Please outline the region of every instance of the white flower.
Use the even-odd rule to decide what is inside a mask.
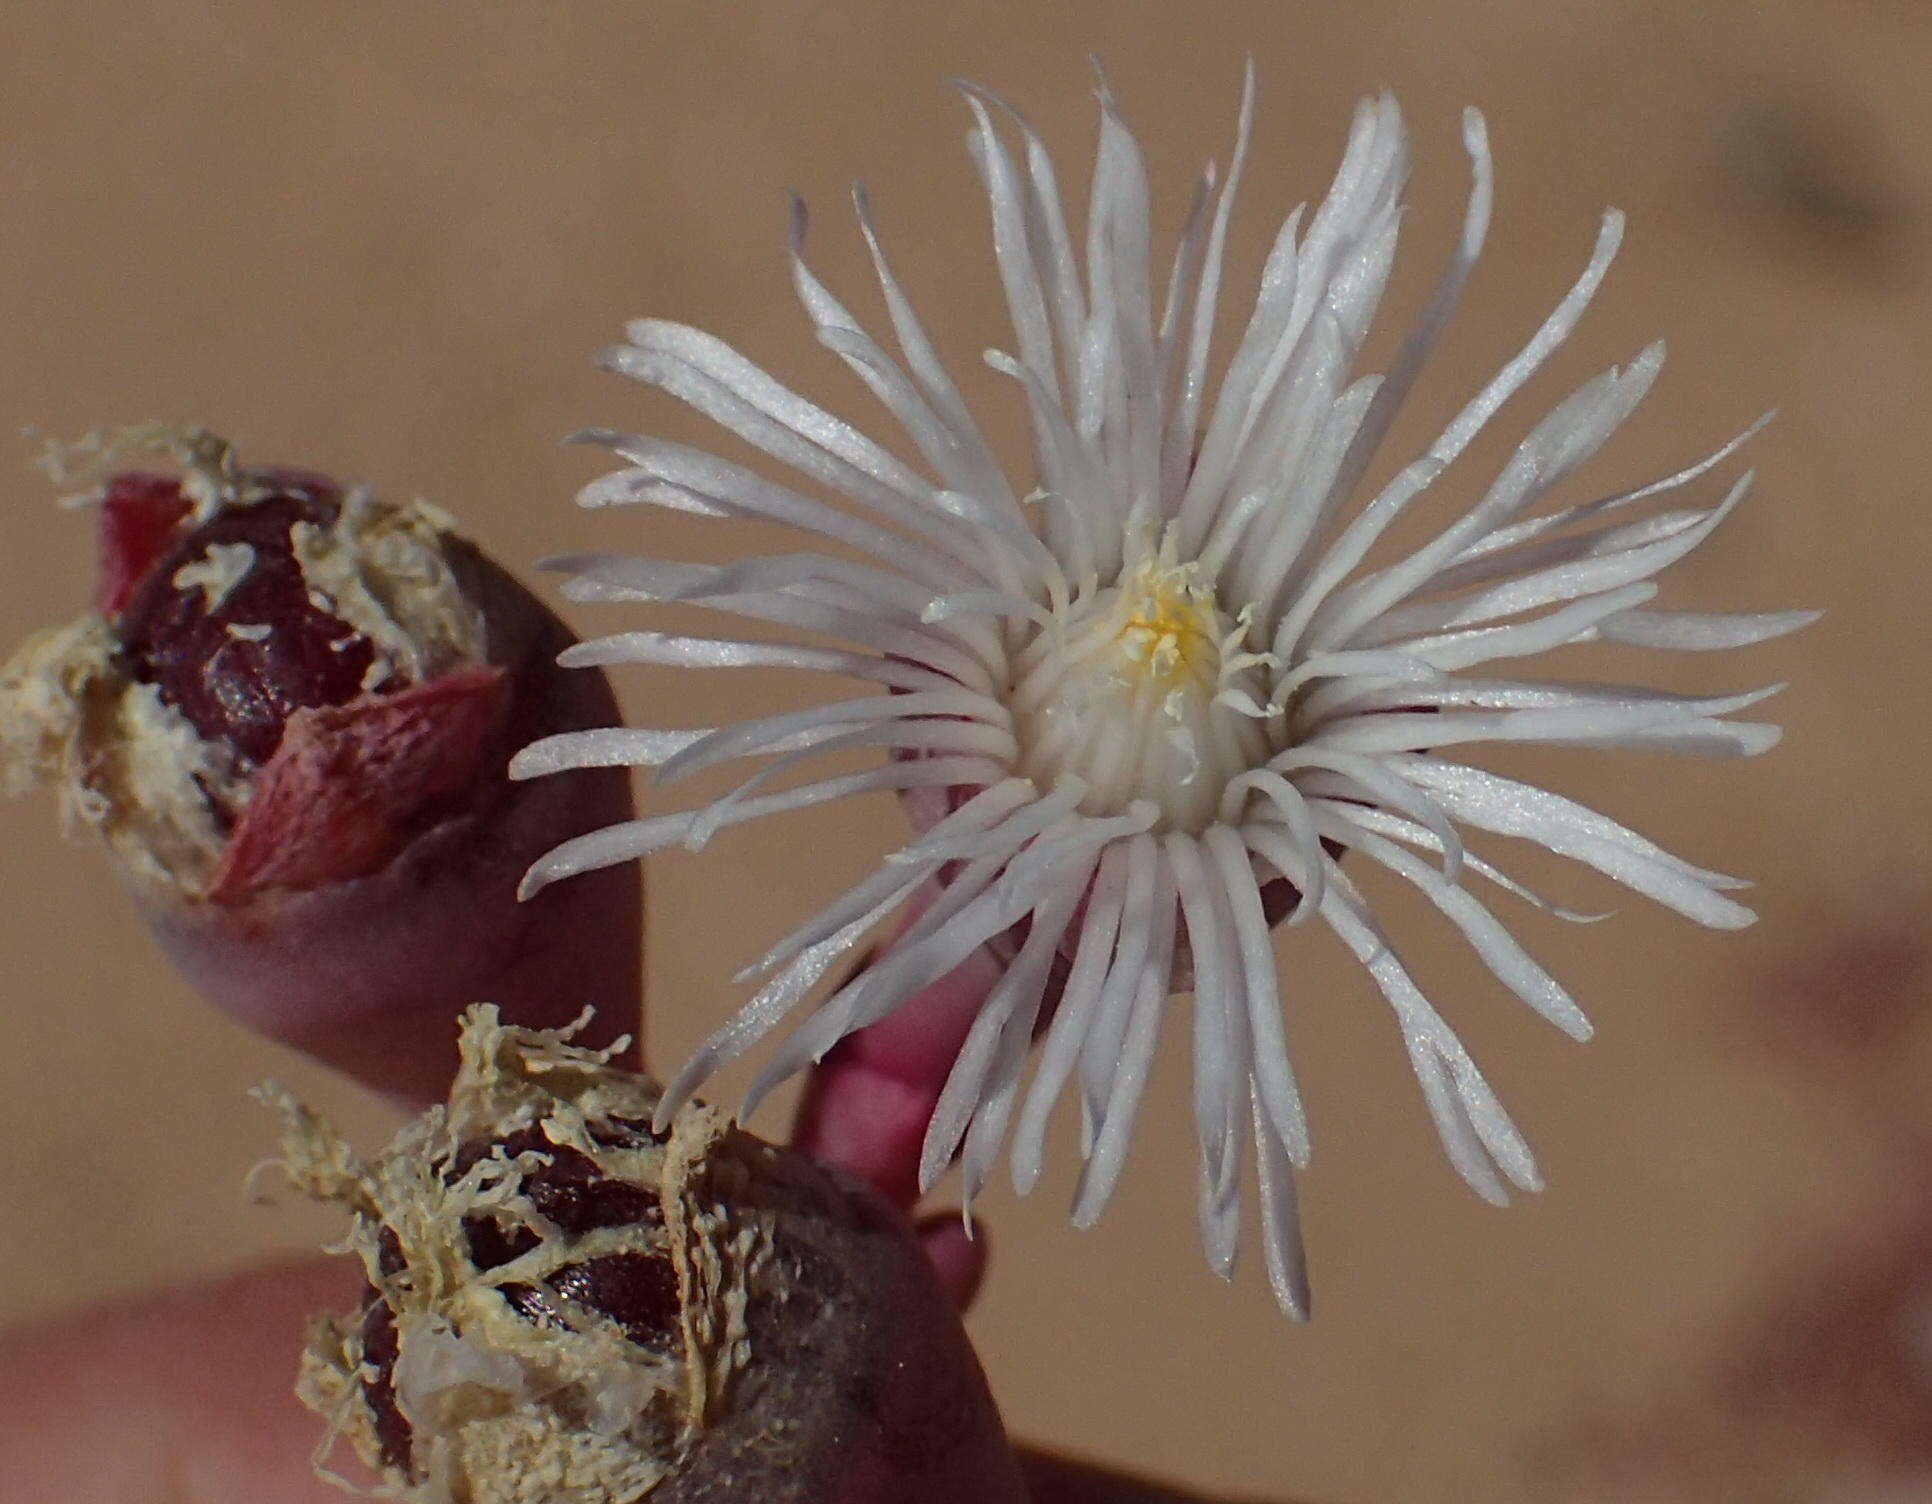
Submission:
[[[969,1205],[1012,1129],[1012,1174],[1023,1191],[1040,1175],[1045,1120],[1069,1080],[1082,1103],[1084,1168],[1072,1215],[1089,1225],[1113,1192],[1170,994],[1190,984],[1201,1224],[1210,1263],[1225,1275],[1235,1259],[1241,1161],[1253,1136],[1270,1282],[1285,1309],[1307,1309],[1291,1167],[1306,1163],[1310,1140],[1284,1037],[1269,922],[1320,916],[1364,964],[1391,1006],[1449,1158],[1483,1197],[1540,1184],[1531,1154],[1471,1059],[1390,946],[1337,857],[1351,851],[1404,877],[1455,923],[1502,983],[1574,1038],[1590,1032],[1578,1007],[1462,883],[1471,874],[1541,903],[1463,846],[1457,827],[1530,839],[1714,928],[1752,919],[1725,891],[1740,886],[1563,797],[1452,760],[1459,748],[1488,740],[1737,756],[1768,749],[1776,727],[1722,719],[1774,691],[1696,698],[1627,685],[1505,678],[1509,662],[1579,641],[1694,650],[1740,646],[1796,629],[1812,612],[1708,615],[1650,609],[1651,577],[1701,543],[1746,493],[1748,473],[1717,506],[1638,513],[1638,504],[1696,481],[1756,431],[1662,480],[1530,516],[1635,409],[1660,368],[1661,345],[1584,383],[1537,424],[1485,488],[1470,483],[1430,541],[1370,567],[1369,552],[1424,494],[1573,328],[1617,251],[1622,217],[1607,212],[1584,273],[1520,351],[1413,461],[1373,495],[1360,484],[1478,258],[1491,208],[1491,166],[1481,116],[1462,120],[1474,177],[1460,239],[1387,373],[1352,374],[1394,256],[1409,158],[1399,111],[1386,94],[1359,106],[1334,184],[1313,217],[1290,213],[1275,242],[1244,335],[1212,388],[1209,355],[1228,219],[1251,135],[1251,69],[1226,183],[1203,174],[1156,306],[1143,158],[1105,90],[1082,266],[1045,148],[1023,118],[977,87],[964,88],[1017,350],[985,356],[1024,393],[1035,446],[1031,479],[1014,482],[987,445],[887,263],[862,193],[855,200],[900,354],[890,355],[802,263],[803,213],[795,211],[791,275],[819,335],[902,425],[927,467],[916,469],[695,328],[641,319],[602,362],[682,399],[845,505],[840,508],[702,451],[646,437],[592,433],[629,462],[579,498],[786,523],[827,548],[713,566],[603,553],[561,559],[576,600],[695,603],[810,635],[812,644],[631,632],[574,648],[567,662],[794,668],[871,682],[877,692],[717,729],[604,729],[547,739],[520,756],[517,776],[611,763],[656,766],[662,783],[733,758],[773,758],[723,799],[588,834],[538,863],[526,888],[681,843],[695,848],[723,826],[856,794],[893,789],[937,818],[856,887],[772,947],[747,973],[769,978],[672,1081],[665,1111],[786,1018],[827,971],[929,877],[947,878],[939,900],[867,969],[838,988],[775,1050],[749,1101],[1024,921],[1011,967],[984,1004],[930,1123],[922,1169],[927,1186],[960,1154]],[[772,791],[770,784],[822,752],[886,748],[883,765]],[[1031,1083],[1022,1080],[1030,1041],[1052,1007]],[[1019,133],[1018,159],[992,123],[998,109]],[[1071,961],[1055,1004],[1049,982],[1056,954]]]

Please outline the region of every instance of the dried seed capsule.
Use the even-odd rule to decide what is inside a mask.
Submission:
[[[284,1171],[297,1188],[346,1207],[370,1289],[357,1313],[315,1319],[299,1392],[328,1422],[320,1466],[345,1442],[387,1497],[477,1504],[759,1501],[763,1504],[1018,1501],[1015,1465],[971,1350],[906,1223],[858,1182],[736,1130],[715,1110],[687,1106],[660,1136],[649,1128],[659,1093],[651,1083],[569,1043],[569,1031],[515,1030],[482,1006],[465,1017],[461,1067],[447,1106],[430,1109],[366,1164],[282,1091],[264,1089],[286,1120]]]
[[[635,1016],[641,917],[638,882],[628,877],[550,905],[516,905],[517,875],[556,840],[630,815],[623,773],[591,773],[575,791],[511,785],[503,774],[511,751],[538,736],[610,722],[616,707],[602,674],[558,671],[554,659],[573,639],[545,607],[423,504],[393,506],[305,471],[240,468],[226,445],[199,431],[159,435],[181,473],[120,472],[102,485],[96,612],[31,638],[0,673],[0,771],[12,785],[53,785],[69,822],[100,834],[142,913],[181,971],[220,1007],[395,1091],[435,1096],[448,1078],[423,1079],[419,1062],[449,1060],[458,1008],[487,996],[525,1023],[559,1024],[585,1004],[597,1006],[607,1038]],[[364,1020],[408,1016],[417,1037],[387,1026],[378,1052]]]

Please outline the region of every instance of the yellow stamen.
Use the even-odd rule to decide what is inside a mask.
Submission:
[[[1169,686],[1184,677],[1207,683],[1214,683],[1220,663],[1217,623],[1212,590],[1196,581],[1197,567],[1193,562],[1175,565],[1147,557],[1121,582],[1128,615],[1116,638],[1131,661]]]

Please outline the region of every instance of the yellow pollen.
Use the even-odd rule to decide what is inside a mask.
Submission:
[[[1187,677],[1212,684],[1219,666],[1219,646],[1213,591],[1195,582],[1195,564],[1170,565],[1151,558],[1142,562],[1123,583],[1129,614],[1115,638],[1133,662],[1165,684]]]

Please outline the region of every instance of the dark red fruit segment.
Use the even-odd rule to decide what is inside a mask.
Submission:
[[[378,1442],[385,1463],[407,1472],[412,1468],[413,1428],[400,1409],[393,1385],[393,1369],[400,1352],[393,1310],[372,1286],[365,1293],[360,1334],[364,1361],[372,1370],[363,1381],[363,1394],[373,1414]],[[379,1270],[385,1276],[394,1276],[406,1267],[399,1240],[392,1230],[384,1227],[379,1234]]]
[[[373,1414],[377,1439],[385,1464],[406,1471],[412,1469],[413,1427],[400,1410],[393,1384],[393,1370],[400,1351],[393,1312],[385,1301],[376,1296],[365,1306],[361,1328],[363,1360],[371,1371],[363,1381],[364,1396]]]
[[[311,888],[367,874],[383,866],[401,847],[470,792],[485,759],[502,751],[493,746],[507,696],[507,672],[486,664],[384,695],[367,695],[344,705],[296,709],[230,836],[208,894],[215,901],[232,902],[267,887]]]
[[[557,1297],[601,1314],[618,1324],[635,1343],[662,1351],[674,1345],[681,1311],[676,1272],[664,1254],[626,1250],[567,1265],[546,1280],[544,1290],[521,1284],[504,1285],[502,1295],[525,1319],[541,1322],[558,1319]],[[541,1154],[543,1162],[524,1172],[520,1187],[537,1211],[572,1237],[612,1227],[662,1225],[662,1205],[654,1189],[604,1174],[590,1157],[568,1146],[552,1144],[534,1125],[499,1141],[504,1155]],[[480,1270],[498,1267],[536,1245],[535,1235],[521,1227],[506,1230],[485,1218],[470,1218],[464,1223],[473,1261]],[[591,1134],[600,1143],[617,1146],[655,1141],[646,1124],[611,1121],[595,1124]],[[475,1151],[458,1159],[475,1163]]]
[[[618,1325],[632,1342],[661,1353],[677,1351],[682,1309],[676,1271],[664,1251],[623,1250],[564,1265],[538,1286],[510,1281],[498,1287],[503,1300],[522,1318],[537,1325],[562,1324],[566,1305],[599,1313]],[[494,1140],[467,1142],[444,1174],[452,1181],[489,1156],[526,1160],[519,1187],[541,1216],[572,1237],[607,1228],[662,1225],[662,1206],[655,1189],[605,1174],[587,1154],[551,1142],[536,1124]],[[393,1311],[373,1287],[366,1292],[362,1315],[363,1396],[373,1416],[378,1445],[386,1465],[413,1475],[413,1427],[400,1409],[393,1382],[400,1349]],[[462,1222],[471,1263],[481,1273],[499,1268],[538,1246],[540,1237],[527,1226],[500,1223],[488,1216],[470,1216]],[[613,1118],[591,1124],[591,1136],[601,1144],[617,1146],[655,1142],[647,1123]],[[378,1264],[384,1276],[406,1269],[399,1238],[387,1227],[380,1229]]]
[[[337,517],[340,499],[332,487],[312,481],[256,503],[232,508],[177,536],[150,559],[145,574],[126,592],[118,624],[127,661],[136,678],[155,685],[207,741],[225,741],[253,763],[265,763],[279,746],[288,717],[299,708],[342,704],[364,693],[364,678],[374,660],[373,646],[350,625],[316,603],[294,552],[291,530],[299,523],[328,527]],[[179,570],[210,558],[209,548],[214,545],[246,545],[253,560],[215,606],[199,584],[175,585]],[[129,548],[116,557],[132,559],[137,551]]]
[[[547,1281],[549,1288],[576,1305],[595,1310],[617,1323],[635,1344],[661,1350],[670,1346],[679,1331],[680,1309],[677,1275],[666,1256],[641,1252],[623,1252],[600,1256],[563,1269]]]
[[[94,605],[103,616],[113,616],[121,610],[130,592],[171,539],[190,509],[173,477],[141,472],[130,472],[113,477],[106,486],[101,506],[97,546],[97,569]]]

